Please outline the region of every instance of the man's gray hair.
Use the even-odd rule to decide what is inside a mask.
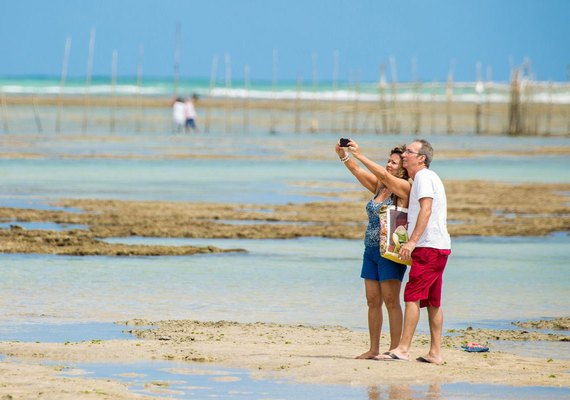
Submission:
[[[421,149],[419,150],[419,154],[425,156],[425,161],[424,163],[428,169],[433,159],[433,148],[431,144],[427,141],[423,139],[415,139],[414,142],[417,142],[421,144]]]

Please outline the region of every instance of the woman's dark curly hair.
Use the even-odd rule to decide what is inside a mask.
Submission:
[[[398,166],[398,170],[395,176],[408,181],[410,180],[407,170],[403,167],[403,163],[402,156],[405,150],[405,145],[401,145],[394,148],[390,151],[390,156],[394,154],[395,154],[399,155],[400,159],[399,165]],[[394,194],[392,192],[392,200],[394,205],[398,205],[397,204],[398,197]]]
[[[402,165],[403,163],[402,156],[405,150],[405,145],[401,145],[394,148],[390,151],[390,155],[396,154],[400,156],[400,161],[396,175],[397,177],[408,180],[409,176],[407,171]]]

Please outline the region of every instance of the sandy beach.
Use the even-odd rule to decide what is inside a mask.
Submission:
[[[127,392],[125,385],[113,380],[85,379],[83,371],[66,368],[71,363],[88,362],[125,363],[144,360],[173,360],[189,362],[187,372],[191,374],[196,363],[251,370],[253,379],[279,378],[314,384],[338,384],[355,386],[443,384],[457,382],[522,386],[570,387],[570,360],[525,357],[493,350],[487,353],[469,353],[461,350],[461,345],[468,341],[477,341],[484,344],[489,340],[536,340],[567,341],[569,337],[562,334],[530,334],[519,331],[492,331],[469,329],[446,336],[443,341],[445,364],[440,366],[416,362],[414,358],[427,352],[429,337],[417,334],[412,349],[412,361],[385,361],[357,360],[353,357],[367,346],[367,334],[336,326],[312,326],[259,323],[180,321],[159,321],[129,320],[121,323],[140,339],[57,343],[29,343],[7,342],[0,343],[0,352],[18,361],[11,363],[0,363],[1,384],[0,393],[2,399],[37,398],[86,399],[93,398],[134,399],[143,397]],[[556,325],[567,330],[570,324],[568,317],[539,323]],[[152,382],[157,390],[168,386],[168,382]],[[54,361],[53,365],[45,365],[46,361]],[[152,329],[137,327],[151,325]],[[65,370],[66,376],[59,375]]]

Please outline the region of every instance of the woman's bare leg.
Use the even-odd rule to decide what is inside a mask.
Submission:
[[[395,279],[391,279],[380,283],[383,301],[388,313],[390,332],[390,336],[391,340],[389,350],[395,349],[399,344],[403,327],[403,313],[400,301],[400,297],[401,281]]]
[[[360,359],[371,359],[379,355],[379,345],[383,320],[381,305],[382,307],[382,294],[380,282],[373,280],[365,279],[365,289],[368,308],[368,322],[370,341],[370,349],[366,352],[355,358]]]

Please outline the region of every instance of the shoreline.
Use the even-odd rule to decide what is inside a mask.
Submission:
[[[486,337],[504,340],[521,339],[520,331],[494,331],[466,329],[443,338],[445,365],[437,366],[413,361],[415,357],[426,354],[429,343],[429,335],[415,335],[410,362],[359,360],[352,358],[368,345],[367,332],[357,332],[341,326],[315,326],[266,323],[242,323],[227,321],[212,321],[170,320],[154,322],[136,319],[122,322],[127,330],[139,338],[134,340],[96,340],[60,343],[0,342],[0,353],[8,357],[0,361],[0,371],[5,378],[0,392],[23,397],[32,397],[40,392],[60,398],[92,398],[95,393],[104,398],[144,398],[127,390],[127,385],[114,379],[85,379],[80,373],[77,377],[57,376],[68,365],[78,363],[122,363],[161,360],[188,362],[188,368],[198,365],[209,365],[250,370],[253,379],[289,379],[297,383],[359,386],[388,385],[418,385],[463,383],[525,387],[534,386],[560,388],[570,388],[570,361],[550,358],[524,357],[491,349],[490,353],[468,353],[459,348],[467,339],[486,344]],[[553,339],[553,335],[537,333],[526,337],[530,341]],[[561,323],[567,330],[570,318],[564,317],[540,324]],[[383,334],[381,343],[387,343],[388,337]],[[17,358],[17,363],[11,362],[10,358]]]
[[[507,102],[482,101],[477,95],[463,101],[457,96],[436,99],[431,96],[422,98],[415,93],[403,99],[395,99],[391,96],[382,96],[376,101],[366,101],[362,93],[353,98],[316,100],[300,97],[301,93],[297,93],[289,98],[276,99],[239,97],[201,97],[197,105],[206,131],[224,131],[229,124],[244,124],[247,131],[291,132],[314,132],[394,133],[430,131],[434,133],[452,135],[462,131],[480,135],[554,137],[568,137],[568,104],[525,100],[523,109],[518,102],[520,126],[516,131],[509,128],[510,95]],[[24,95],[0,93],[3,99],[2,106],[15,116],[5,121],[1,131],[42,131],[47,126],[56,126],[55,132],[69,132],[77,129],[77,116],[84,110],[106,114],[109,110],[114,110],[110,117],[85,120],[85,129],[96,130],[123,130],[135,122],[137,131],[167,132],[172,124],[171,96],[134,95],[130,96],[116,96],[87,94],[75,95]],[[30,124],[17,115],[32,107],[38,122]],[[280,119],[276,120],[269,114],[278,114]],[[55,108],[63,112],[55,117]],[[128,118],[114,114],[130,114]]]

